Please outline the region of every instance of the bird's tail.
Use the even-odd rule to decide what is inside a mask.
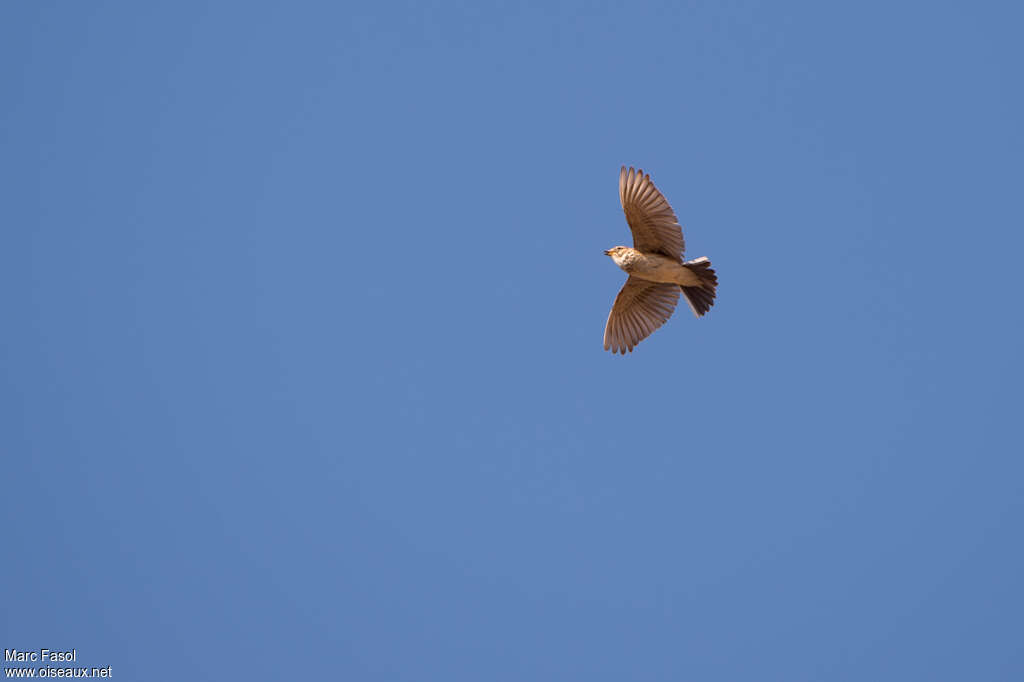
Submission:
[[[696,316],[701,317],[712,307],[716,295],[717,277],[709,259],[705,257],[701,257],[682,264],[696,275],[701,283],[696,286],[681,286],[685,298]]]

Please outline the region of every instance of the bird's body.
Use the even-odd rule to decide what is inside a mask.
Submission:
[[[681,228],[671,207],[651,181],[648,174],[623,166],[620,173],[620,198],[626,218],[634,237],[634,247],[617,246],[605,251],[629,277],[616,299],[606,325],[604,340],[604,349],[625,354],[668,320],[682,294],[697,317],[703,316],[713,305],[716,293],[717,277],[707,257],[683,262],[684,242]]]
[[[612,260],[626,273],[644,280],[653,282],[677,284],[681,286],[700,286],[700,280],[691,270],[677,260],[670,258],[658,253],[644,253],[633,248],[619,246],[609,250]]]

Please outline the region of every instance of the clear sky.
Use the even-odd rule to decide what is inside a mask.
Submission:
[[[303,2],[6,2],[0,5],[0,390],[1,648],[77,648],[79,665],[106,666],[124,680],[334,679],[355,681],[907,681],[1024,680],[1024,468],[1021,432],[1024,101],[1019,3],[949,2]],[[709,256],[720,276],[718,305],[700,321],[685,308],[626,358],[602,351],[603,324],[624,276],[601,251],[631,241],[616,192],[620,164],[643,166],[675,207],[692,257]]]

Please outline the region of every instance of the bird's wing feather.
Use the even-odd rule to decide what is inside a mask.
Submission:
[[[617,297],[608,318],[604,335],[604,349],[624,354],[632,351],[635,346],[661,326],[672,316],[680,295],[680,287],[674,284],[651,282],[630,276]]]
[[[619,190],[622,207],[634,238],[634,248],[641,251],[659,253],[681,262],[685,247],[682,231],[675,214],[668,202],[643,171],[623,166],[620,172]]]

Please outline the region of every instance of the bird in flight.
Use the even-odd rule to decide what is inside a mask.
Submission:
[[[697,317],[703,316],[713,305],[716,293],[717,277],[709,259],[704,257],[689,261],[682,261],[685,246],[681,228],[671,206],[643,171],[623,166],[620,172],[619,186],[620,200],[634,239],[634,247],[616,246],[603,252],[630,276],[617,296],[608,318],[604,334],[604,350],[625,354],[666,322],[674,311],[681,293]]]

